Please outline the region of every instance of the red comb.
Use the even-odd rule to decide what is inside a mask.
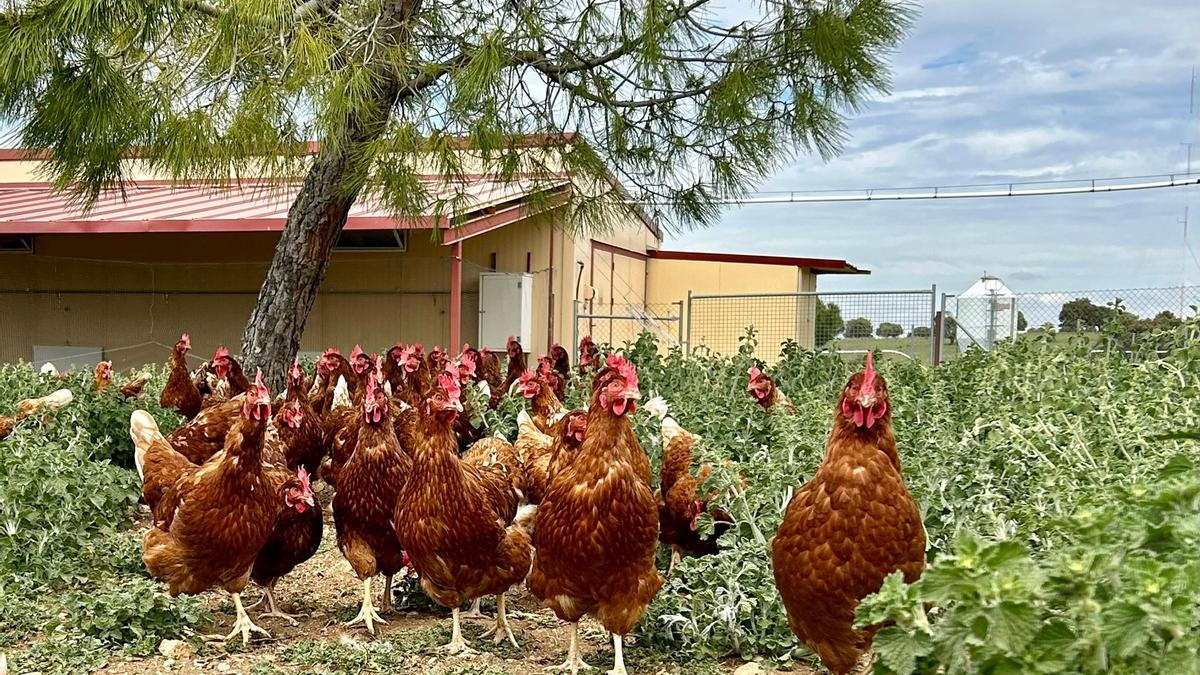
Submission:
[[[360,345],[356,344],[350,355],[350,359],[352,360],[356,359],[364,354],[363,350],[361,349]]]
[[[213,360],[216,360],[229,357],[229,350],[224,346],[220,346],[215,352]]]

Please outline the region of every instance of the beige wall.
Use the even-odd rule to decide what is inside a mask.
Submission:
[[[118,368],[166,359],[167,349],[150,343],[172,344],[183,330],[191,333],[195,354],[206,357],[221,343],[236,350],[274,247],[276,235],[270,233],[222,234],[47,235],[36,238],[36,254],[0,254],[0,316],[6,328],[0,333],[0,361],[32,358],[31,344],[102,346]],[[335,252],[321,293],[306,324],[301,349],[316,352],[332,345],[347,351],[360,341],[366,350],[383,349],[398,339],[445,345],[449,331],[449,250],[430,241],[429,231],[412,231],[407,253]],[[464,266],[463,334],[476,336],[478,272]]]

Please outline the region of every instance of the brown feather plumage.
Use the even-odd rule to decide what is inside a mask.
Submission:
[[[201,468],[189,467],[176,456],[163,461],[179,472],[173,486],[175,507],[165,529],[152,527],[144,538],[143,559],[151,575],[166,582],[172,595],[201,592],[217,585],[236,594],[244,589],[256,556],[268,537],[285,504],[276,484],[265,474],[261,451],[266,435],[267,415],[260,419],[243,415],[229,434],[223,450]]]
[[[445,607],[457,608],[466,600],[503,592],[526,577],[531,561],[530,538],[523,522],[507,527],[516,511],[516,495],[499,459],[500,454],[511,457],[511,450],[499,442],[478,446],[468,460],[459,458],[452,425],[457,410],[448,403],[458,395],[438,389],[428,404],[427,413],[422,416],[412,456],[412,478],[403,488],[395,510],[395,531],[429,595]]]
[[[919,577],[925,566],[925,534],[916,503],[906,489],[896,449],[886,389],[882,376],[875,375],[876,400],[884,405],[883,413],[868,425],[856,425],[853,406],[865,376],[861,372],[852,377],[840,399],[823,463],[810,481],[795,494],[771,546],[775,577],[793,632],[817,653],[827,667],[838,675],[849,672],[869,645],[874,631],[854,629],[855,609],[862,598],[878,590],[887,574],[900,570],[909,584]]]
[[[602,371],[588,411],[587,434],[572,459],[554,474],[538,512],[537,532],[538,546],[528,588],[563,620],[575,622],[587,614],[594,616],[611,632],[622,635],[630,631],[664,582],[653,564],[658,534],[658,515],[653,495],[630,461],[635,453],[644,454],[631,432],[626,405],[636,388],[636,375],[610,366]],[[612,393],[623,388],[626,393],[610,400]]]

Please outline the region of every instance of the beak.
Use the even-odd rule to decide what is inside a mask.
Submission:
[[[451,408],[457,412],[461,413],[464,409],[462,403],[456,399],[451,401]]]
[[[862,394],[858,400],[859,405],[864,409],[869,409],[875,406],[876,400],[875,394]]]
[[[629,400],[640,400],[641,396],[640,390],[636,387],[626,388],[623,397]]]
[[[304,497],[302,501],[310,506],[314,506],[314,498],[311,494]]]

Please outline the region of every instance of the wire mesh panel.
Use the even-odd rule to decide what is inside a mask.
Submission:
[[[1196,308],[1200,303],[1200,286],[1012,293],[970,299],[944,294],[941,303],[945,318],[943,328],[944,337],[943,358],[951,358],[974,346],[987,350],[997,343],[1026,336],[1051,335],[1056,340],[1066,342],[1073,338],[1083,338],[1095,342],[1097,350],[1117,347],[1131,351],[1160,331],[1171,329],[1196,316]]]
[[[868,350],[878,350],[928,362],[931,357],[931,329],[934,310],[934,290],[917,291],[711,295],[692,295],[689,302],[687,335],[691,348],[702,347],[719,354],[730,354],[737,351],[748,329],[753,328],[758,342],[760,357],[772,359],[785,341],[793,341],[808,349],[826,349],[858,355]]]
[[[602,311],[584,312],[580,303],[576,303],[574,342],[576,346],[582,337],[589,336],[597,343],[617,346],[635,341],[642,332],[648,332],[654,335],[660,347],[666,349],[681,344],[683,339],[682,330],[683,323],[682,302],[671,303],[607,305]]]

